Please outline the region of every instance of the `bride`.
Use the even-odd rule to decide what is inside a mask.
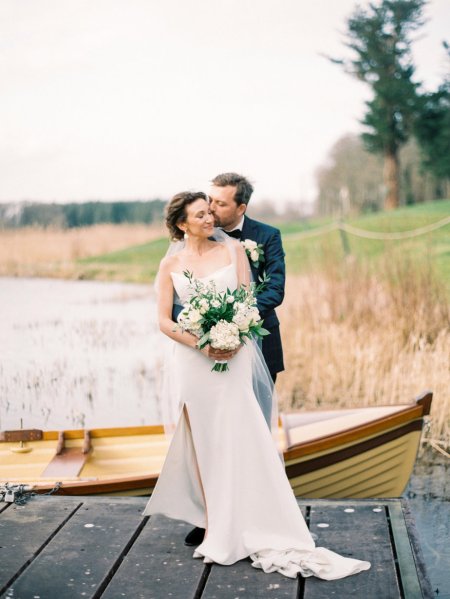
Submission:
[[[316,547],[297,504],[259,403],[262,378],[269,376],[255,342],[242,345],[234,352],[215,350],[208,346],[199,351],[197,337],[176,327],[172,317],[173,303],[185,303],[189,292],[189,282],[183,273],[187,270],[203,282],[214,281],[218,291],[233,290],[250,282],[250,267],[244,250],[238,242],[215,230],[207,196],[203,192],[185,192],[175,195],[167,209],[166,224],[175,243],[161,262],[157,279],[159,324],[168,341],[164,354],[162,392],[166,423],[177,423],[163,468],[154,491],[144,511],[143,515],[162,514],[206,529],[205,537],[192,556],[223,565],[230,565],[249,556],[254,567],[292,577],[313,575],[326,580],[341,578],[371,568],[368,562],[343,557],[322,547]],[[213,360],[229,360],[229,371],[212,372]]]

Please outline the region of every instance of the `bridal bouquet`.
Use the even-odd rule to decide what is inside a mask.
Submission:
[[[200,350],[208,344],[215,349],[230,350],[237,349],[241,342],[245,344],[245,339],[253,336],[262,337],[270,333],[262,327],[263,321],[260,316],[256,303],[255,296],[264,286],[267,279],[257,286],[252,282],[249,287],[242,286],[234,291],[218,292],[214,281],[203,283],[197,279],[188,271],[184,271],[183,275],[188,278],[190,285],[190,293],[189,298],[178,318],[178,326],[183,330],[190,332],[199,338],[197,345]],[[228,370],[228,361],[216,360],[212,371],[222,372]]]

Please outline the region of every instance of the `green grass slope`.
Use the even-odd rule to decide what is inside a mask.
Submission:
[[[398,241],[383,241],[367,239],[350,234],[343,234],[336,230],[313,237],[302,238],[302,233],[317,230],[331,223],[330,219],[317,219],[306,221],[292,221],[277,224],[282,233],[288,273],[294,274],[322,268],[330,259],[334,260],[345,257],[347,252],[360,260],[371,260],[375,267],[381,258],[395,251],[407,255],[413,260],[429,260],[439,275],[446,281],[450,282],[450,224],[435,231],[410,239]],[[161,238],[146,244],[130,247],[123,250],[78,261],[84,278],[95,278],[142,282],[153,281],[159,262],[166,252],[169,239]],[[394,211],[376,213],[349,219],[348,223],[361,229],[374,232],[392,232],[413,230],[439,221],[450,216],[450,200],[439,200],[409,207],[403,207]]]
[[[295,223],[289,223],[286,229],[281,225],[288,269],[291,272],[296,273],[316,267],[328,257],[345,257],[346,251],[358,259],[371,259],[376,265],[377,259],[394,252],[407,255],[414,260],[429,260],[439,274],[448,281],[450,280],[450,224],[429,233],[403,240],[380,240],[368,239],[351,234],[334,231],[320,236],[302,239],[301,235],[305,228],[301,225],[295,230]],[[405,207],[392,211],[360,216],[346,221],[353,226],[366,231],[386,233],[411,231],[442,220],[450,215],[450,200],[441,200],[409,207]],[[326,221],[315,221],[315,228],[325,225]]]

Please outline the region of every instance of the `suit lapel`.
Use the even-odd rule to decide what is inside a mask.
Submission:
[[[243,241],[249,239],[258,242],[257,228],[255,225],[253,220],[245,216],[244,219],[244,224],[243,224],[241,240]],[[249,263],[252,271],[254,280],[257,281],[258,279],[258,274],[259,268],[254,266],[249,258]]]
[[[244,222],[242,230],[242,235],[241,240],[250,239],[256,241],[257,241],[257,227],[254,226],[254,221],[248,217],[246,215],[244,218]]]

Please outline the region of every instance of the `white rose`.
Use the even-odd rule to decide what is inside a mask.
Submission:
[[[209,308],[209,303],[206,298],[202,298],[199,303],[200,305],[199,310],[201,314],[205,314]]]
[[[219,308],[220,306],[220,302],[217,300],[212,300],[211,302],[211,306],[215,308]]]
[[[250,324],[255,324],[259,321],[260,317],[259,316],[259,312],[258,308],[251,308],[248,313],[247,315],[250,320]]]
[[[231,304],[231,302],[232,304],[235,300],[234,296],[230,295],[229,294],[226,298],[227,303]]]
[[[254,249],[250,251],[250,257],[253,262],[257,262],[259,258],[259,256],[258,252]]]
[[[246,239],[243,243],[246,250],[252,251],[252,250],[256,249],[257,245],[258,244],[254,241],[249,239]]]
[[[260,320],[260,316],[258,308],[254,307],[250,309],[249,314],[250,317],[253,322],[255,323]]]
[[[199,310],[195,309],[192,309],[189,313],[188,318],[190,322],[190,323],[194,324],[198,323],[199,320],[201,320],[202,316]]]
[[[250,318],[246,315],[243,313],[237,313],[233,318],[233,322],[236,324],[240,331],[245,332],[247,332],[249,328],[251,322],[251,318]]]

